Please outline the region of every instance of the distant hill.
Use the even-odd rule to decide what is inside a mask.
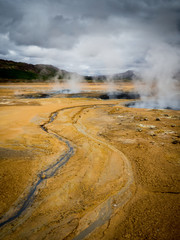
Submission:
[[[59,69],[58,68],[51,65],[39,64],[34,65],[21,62],[19,62],[4,60],[0,59],[0,82],[46,82],[50,81],[54,78],[56,78],[60,80],[62,79],[77,78],[84,78],[85,81],[90,82],[102,82],[111,79],[115,81],[130,81],[135,77],[135,73],[133,71],[129,70],[123,73],[120,73],[112,75],[108,75],[88,76],[81,76],[78,74]]]
[[[129,70],[127,71],[122,73],[116,74],[113,75],[113,79],[116,80],[133,80],[136,76],[134,72],[135,71]]]
[[[19,62],[17,62],[5,60],[0,59],[0,82],[30,82],[43,81],[47,81],[53,78],[54,77],[58,77],[56,78],[61,79],[70,76],[71,73],[68,72],[64,70],[61,70],[51,65],[38,64],[36,65]]]
[[[85,76],[85,79],[88,81],[93,81],[93,80],[98,82],[102,82],[106,80],[122,81],[129,81],[133,80],[136,76],[134,72],[135,71],[129,70],[128,71],[121,73],[119,73],[111,75],[105,75],[89,76]]]

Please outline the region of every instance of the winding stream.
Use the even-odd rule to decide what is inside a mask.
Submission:
[[[53,177],[59,168],[66,164],[69,159],[73,156],[75,151],[71,143],[71,142],[64,138],[51,131],[51,133],[50,134],[46,126],[47,125],[53,122],[56,118],[58,113],[65,110],[72,109],[78,107],[82,107],[95,106],[97,105],[82,105],[80,106],[75,106],[63,108],[56,111],[50,114],[50,116],[48,122],[44,123],[45,124],[40,125],[41,129],[47,133],[52,135],[56,137],[59,141],[64,142],[68,148],[67,152],[59,157],[55,163],[50,165],[48,168],[43,171],[42,171],[37,175],[37,179],[36,181],[30,189],[30,190],[26,197],[24,198],[22,203],[18,205],[18,209],[14,211],[12,212],[14,213],[8,213],[11,211],[8,211],[5,215],[1,217],[0,226],[0,228],[16,219],[29,207],[33,200],[34,196],[35,193],[40,184],[47,179]],[[97,104],[100,105],[113,105],[111,104]]]
[[[69,159],[74,155],[75,151],[73,146],[70,141],[60,136],[52,131],[49,131],[46,125],[52,123],[56,118],[59,112],[62,111],[79,107],[83,108],[85,107],[104,106],[106,105],[113,106],[113,104],[94,104],[90,105],[84,105],[68,107],[60,109],[50,114],[49,120],[45,123],[40,126],[43,131],[56,137],[60,141],[65,143],[68,149],[63,155],[60,155],[56,162],[47,167],[44,171],[42,171],[37,175],[37,179],[31,188],[29,192],[18,209],[13,212],[9,218],[8,213],[4,216],[5,220],[0,223],[0,228],[7,224],[18,218],[30,205],[32,203],[35,196],[35,193],[41,183],[46,179],[53,177],[59,168],[66,164]],[[98,206],[99,209],[97,219],[85,229],[83,230],[72,239],[76,240],[80,240],[88,235],[98,227],[101,226],[110,219],[114,211],[112,207],[112,204],[114,197],[119,196],[121,199],[118,204],[117,207],[123,206],[130,198],[132,194],[128,191],[130,186],[133,182],[133,176],[131,167],[129,162],[127,158],[117,149],[113,146],[101,140],[96,138],[92,135],[89,135],[82,126],[81,121],[75,121],[74,125],[77,130],[87,137],[96,142],[100,143],[109,148],[113,151],[117,152],[124,161],[125,166],[129,173],[129,178],[124,186],[115,195],[111,196],[103,202]]]
[[[55,174],[59,168],[63,166],[73,155],[75,151],[71,143],[66,139],[56,134],[51,131],[50,135],[51,134],[54,135],[57,139],[66,144],[68,148],[67,152],[59,157],[55,163],[51,165],[46,169],[38,174],[38,178],[31,188],[28,194],[19,208],[9,217],[5,220],[1,222],[0,223],[0,227],[2,227],[8,223],[12,222],[14,220],[20,216],[27,208],[33,200],[35,192],[41,183],[46,179],[50,178],[55,175]],[[57,116],[59,110],[50,115],[49,121],[45,123],[42,125],[40,125],[41,129],[47,133],[49,133],[47,127],[46,129],[46,125],[53,122]]]

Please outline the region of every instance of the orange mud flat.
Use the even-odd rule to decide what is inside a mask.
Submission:
[[[43,89],[50,89],[51,85],[31,84],[27,86],[21,85],[8,85],[0,87],[0,203],[0,239],[48,239],[52,240],[69,239],[102,239],[106,240],[123,239],[179,239],[179,195],[180,191],[179,178],[180,152],[179,148],[180,138],[180,112],[173,110],[157,110],[128,108],[124,106],[124,100],[104,100],[85,98],[53,98],[29,99],[16,97],[19,93],[36,92]],[[104,90],[106,86],[87,84],[82,86],[92,91],[97,90]],[[124,89],[130,89],[129,85]]]

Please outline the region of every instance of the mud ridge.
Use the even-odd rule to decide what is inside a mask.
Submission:
[[[99,208],[99,214],[97,219],[90,225],[73,238],[73,240],[81,240],[83,239],[93,232],[96,228],[101,226],[105,224],[108,220],[109,222],[111,218],[114,215],[115,211],[113,208],[113,198],[117,197],[117,196],[121,198],[120,202],[117,204],[117,208],[119,208],[123,206],[129,201],[132,196],[132,192],[131,192],[130,188],[134,181],[134,179],[132,169],[129,161],[123,153],[116,148],[110,144],[101,140],[94,136],[89,134],[85,131],[84,127],[81,122],[80,117],[79,117],[84,110],[88,108],[88,106],[87,106],[83,108],[77,113],[76,119],[74,119],[74,124],[77,130],[87,137],[93,140],[94,141],[102,144],[114,151],[118,153],[123,160],[126,169],[128,173],[128,179],[124,187],[122,187],[120,191],[119,191],[115,194],[111,196],[95,208],[93,211],[96,211],[96,208]]]

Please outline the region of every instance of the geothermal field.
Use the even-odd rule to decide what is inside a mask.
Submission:
[[[1,158],[0,165],[0,239],[90,239],[179,239],[179,175],[180,111],[171,109],[136,108],[136,103],[140,104],[139,94],[135,91],[133,83],[120,83],[116,85],[113,92],[108,93],[108,83],[81,83],[79,92],[74,93],[64,84],[0,84],[0,154]]]
[[[0,0],[0,240],[180,240],[180,91],[180,0],[30,0]]]

